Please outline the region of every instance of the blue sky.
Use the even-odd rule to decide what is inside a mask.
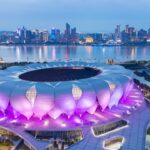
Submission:
[[[114,30],[116,24],[120,24],[123,28],[125,24],[129,24],[138,28],[142,28],[142,27],[146,29],[150,27],[150,10],[149,8],[150,4],[150,0],[0,0],[0,30],[14,30],[18,27],[25,26],[28,28],[32,28],[49,29],[49,30],[53,27],[57,27],[64,31],[66,21],[69,22],[73,27],[76,26],[79,32],[110,32]]]

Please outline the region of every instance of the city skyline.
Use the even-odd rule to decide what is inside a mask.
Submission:
[[[78,32],[77,28],[73,26],[68,23],[66,23],[66,27],[64,31],[59,30],[61,29],[56,28],[52,28],[51,30],[52,31],[35,29],[35,30],[28,29],[24,27],[20,28],[18,28],[15,32],[11,31],[0,32],[0,44],[55,44],[77,44],[81,45],[88,44],[102,44],[111,45],[130,44],[149,44],[150,42],[150,27],[148,30],[142,29],[138,30],[134,27],[127,24],[123,30],[120,27],[120,25],[116,25],[116,28],[115,28],[113,33],[78,33]]]
[[[74,25],[69,22],[65,22],[64,21],[63,26],[62,28],[58,28],[58,26],[54,26],[50,28],[49,27],[47,28],[41,28],[29,27],[25,25],[19,26],[18,25],[15,29],[11,30],[11,29],[4,30],[0,28],[0,32],[15,32],[20,29],[25,28],[26,30],[30,30],[33,31],[38,30],[39,32],[48,31],[49,33],[54,29],[55,31],[55,29],[57,30],[58,29],[62,34],[65,33],[66,28],[66,24],[70,25],[69,26],[71,25],[72,29],[74,28],[78,29],[77,33],[82,34],[90,34],[95,33],[108,34],[112,34],[116,32],[116,28],[119,27],[119,30],[122,31],[128,26],[135,29],[136,33],[137,32],[140,30],[144,30],[149,31],[150,29],[150,25],[146,28],[141,26],[140,28],[137,28],[136,25],[128,24],[128,23],[123,25],[119,24],[119,23],[114,26],[113,25],[112,31],[104,32],[106,31],[100,31],[96,32],[96,31],[91,32],[93,31],[89,32],[91,31],[84,32],[80,32],[80,31],[79,27]],[[70,29],[71,31],[71,28]]]
[[[134,26],[138,29],[143,28],[141,27],[148,29],[149,27],[148,19],[149,9],[148,7],[150,3],[148,0],[138,0],[138,2],[134,0],[132,1],[125,1],[113,0],[113,4],[111,0],[98,0],[92,1],[88,0],[84,1],[74,1],[62,0],[64,1],[56,0],[58,1],[50,0],[52,1],[45,0],[41,2],[40,0],[30,0],[23,1],[15,0],[13,1],[7,0],[1,2],[0,15],[1,22],[0,27],[1,30],[16,30],[17,27],[25,25],[28,28],[51,29],[49,28],[55,27],[60,29],[64,29],[64,22],[69,22],[75,26],[77,26],[80,32],[112,32],[117,23],[123,27],[127,24]],[[87,24],[91,24],[88,27]]]

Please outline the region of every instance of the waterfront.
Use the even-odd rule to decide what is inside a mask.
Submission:
[[[140,46],[60,46],[43,46],[29,45],[26,45],[22,46],[0,46],[0,57],[4,59],[5,62],[20,62],[24,61],[33,62],[42,62],[46,61],[48,62],[58,60],[73,60],[94,61],[100,63],[104,63],[108,59],[114,59],[116,63],[117,62],[121,62],[133,60],[149,60],[150,58],[150,46],[144,46],[146,47]]]

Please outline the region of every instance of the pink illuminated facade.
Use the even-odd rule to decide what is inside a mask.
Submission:
[[[134,85],[132,78],[132,73],[120,66],[110,65],[100,65],[95,63],[73,62],[52,62],[54,63],[38,64],[30,64],[25,66],[11,67],[7,68],[6,70],[0,71],[0,108],[3,113],[10,107],[17,116],[22,115],[28,119],[32,117],[36,117],[40,119],[47,115],[53,119],[56,119],[65,114],[68,118],[74,115],[78,115],[81,116],[85,113],[94,114],[97,109],[99,109],[103,112],[106,108],[110,109],[117,106],[122,101],[126,101],[127,97],[131,91]],[[62,71],[64,67],[65,68],[70,68],[73,70],[82,70],[86,67],[91,68],[94,70],[96,69],[98,73],[93,75],[89,74],[90,77],[84,76],[84,72],[80,76],[77,71],[77,80],[70,72],[68,81],[67,79],[67,75],[63,77],[65,81],[58,81],[59,76],[62,77],[62,74],[55,74],[58,76],[57,81],[35,81],[36,77],[32,76],[30,80],[20,78],[20,75],[30,72],[33,72],[37,70],[41,70],[41,77],[39,74],[39,78],[43,77],[42,71],[43,69],[56,68],[60,67]],[[48,76],[50,75],[45,73],[44,76]],[[78,78],[81,76],[81,79]]]

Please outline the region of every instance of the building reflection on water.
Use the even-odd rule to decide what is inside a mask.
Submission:
[[[133,47],[132,49],[131,47],[131,59],[134,60],[135,60],[137,52],[137,47]]]
[[[54,61],[56,60],[56,51],[54,46],[52,46],[52,49],[51,60]],[[47,57],[48,57],[48,56],[47,55]]]
[[[17,62],[19,63],[21,59],[20,58],[20,48],[18,47],[16,47],[16,52]]]
[[[61,45],[57,46],[40,46],[28,45],[26,46],[0,46],[0,57],[4,59],[4,61],[9,62],[18,62],[22,61],[31,62],[48,62],[58,60],[64,60],[66,61],[73,60],[94,61],[104,63],[102,62],[106,62],[107,59],[113,59],[118,62],[122,61],[133,60],[149,60],[150,58],[150,50],[149,52],[150,47],[149,46],[145,47],[139,46],[127,46],[117,47],[111,46],[113,47],[101,46],[65,46]]]

